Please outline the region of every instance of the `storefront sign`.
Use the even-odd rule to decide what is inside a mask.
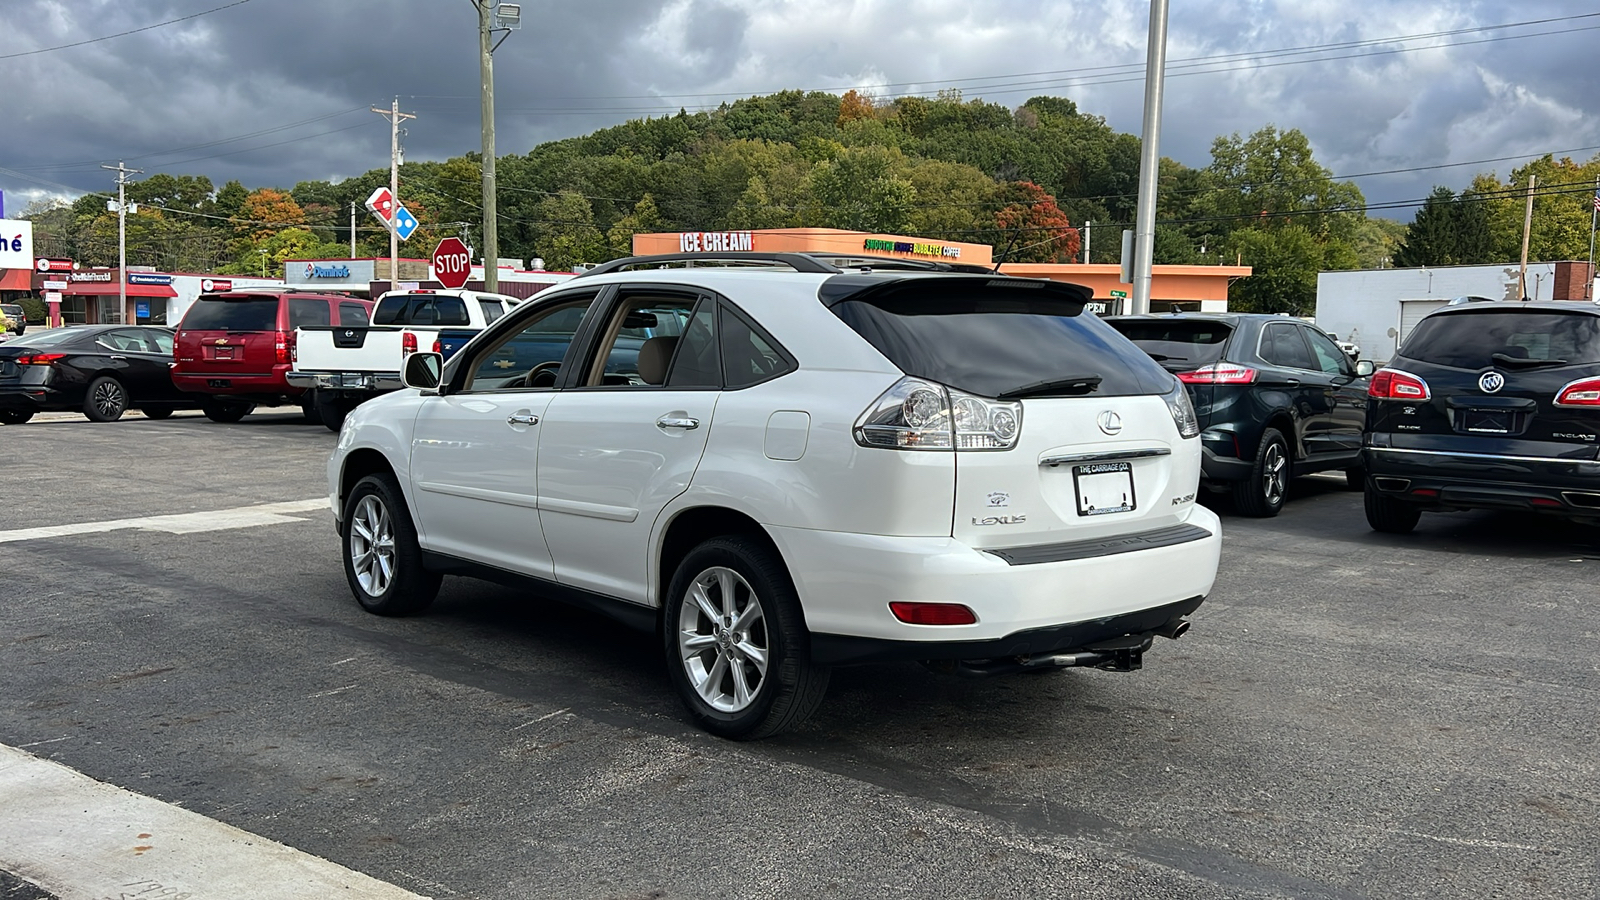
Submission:
[[[350,268],[346,265],[321,265],[307,262],[304,266],[303,277],[308,280],[318,278],[346,280],[350,279]]]
[[[170,285],[174,282],[172,275],[159,274],[137,273],[130,273],[128,276],[128,283],[132,284],[153,285]]]
[[[748,231],[736,231],[732,232],[688,232],[679,234],[681,252],[745,252],[753,250],[753,240],[752,233]]]
[[[141,319],[148,319],[150,316],[150,304],[148,300],[138,300],[135,304],[135,310],[136,318]]]
[[[26,270],[31,264],[33,257],[33,241],[32,222],[0,219],[0,269],[19,269]]]
[[[208,279],[201,280],[201,290],[204,292],[226,292],[231,290],[233,286],[232,279]]]
[[[872,251],[952,258],[960,258],[961,248],[923,242],[903,242],[869,238],[864,241],[864,250]]]
[[[69,280],[75,283],[84,282],[109,283],[113,281],[113,276],[112,272],[106,271],[78,271],[70,273]]]
[[[77,268],[77,264],[70,260],[41,258],[35,261],[35,269],[40,272],[69,272]]]
[[[68,289],[68,282],[64,280],[47,280],[42,281],[42,289],[49,291],[58,291]]]

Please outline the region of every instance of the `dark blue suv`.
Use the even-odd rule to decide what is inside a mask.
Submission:
[[[1371,362],[1353,362],[1326,334],[1301,320],[1286,316],[1255,314],[1178,313],[1167,315],[1109,317],[1105,320],[1187,385],[1199,419],[1203,451],[1202,474],[1206,485],[1231,492],[1239,513],[1266,518],[1281,511],[1291,478],[1320,471],[1344,470],[1353,489],[1362,486],[1362,437]]]

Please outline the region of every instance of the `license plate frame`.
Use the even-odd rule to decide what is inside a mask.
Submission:
[[[1076,509],[1079,516],[1097,516],[1131,512],[1137,510],[1137,502],[1131,462],[1108,462],[1074,465],[1073,476]]]
[[[1505,435],[1513,433],[1516,417],[1514,411],[1491,409],[1467,408],[1458,411],[1462,431],[1475,434]]]

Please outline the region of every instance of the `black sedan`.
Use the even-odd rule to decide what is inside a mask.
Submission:
[[[1371,362],[1353,362],[1327,335],[1296,318],[1275,315],[1182,313],[1169,315],[1109,317],[1107,321],[1187,385],[1201,425],[1203,482],[1230,491],[1241,514],[1262,517],[1275,516],[1283,506],[1291,478],[1320,471],[1343,470],[1354,490],[1362,487],[1362,438]]]
[[[39,411],[81,410],[92,422],[115,421],[129,408],[137,408],[149,418],[167,418],[175,409],[198,407],[201,397],[177,391],[170,376],[174,336],[172,329],[150,326],[96,325],[36,331],[0,345],[0,424],[23,424]]]

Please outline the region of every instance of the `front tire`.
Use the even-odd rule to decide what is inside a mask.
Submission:
[[[86,391],[82,411],[91,422],[110,422],[120,419],[128,407],[128,395],[126,389],[116,378],[109,376],[100,376],[90,382]]]
[[[139,409],[144,418],[155,420],[161,420],[169,418],[173,415],[174,409],[170,407],[143,407]]]
[[[31,411],[15,410],[0,410],[0,425],[19,425],[24,424],[30,420],[35,413]]]
[[[389,474],[377,474],[360,479],[345,501],[341,530],[344,566],[350,588],[361,606],[369,612],[386,616],[404,616],[424,611],[433,602],[441,586],[442,576],[425,568],[415,528],[399,486]]]
[[[825,695],[830,671],[811,662],[803,614],[790,577],[776,554],[764,544],[740,535],[707,540],[690,552],[677,569],[669,588],[662,629],[671,681],[697,723],[711,733],[734,740],[755,740],[797,727],[815,711]]]
[[[1236,507],[1243,515],[1260,518],[1273,517],[1279,514],[1286,499],[1292,468],[1288,446],[1281,432],[1273,428],[1266,428],[1263,433],[1249,477],[1233,484],[1232,491]]]
[[[229,400],[213,400],[205,402],[202,406],[202,411],[208,419],[220,423],[235,423],[240,421],[254,409],[253,404]]]
[[[1365,514],[1371,528],[1379,532],[1395,534],[1406,534],[1412,532],[1420,520],[1421,510],[1416,505],[1384,496],[1370,485],[1365,488],[1364,500]]]

